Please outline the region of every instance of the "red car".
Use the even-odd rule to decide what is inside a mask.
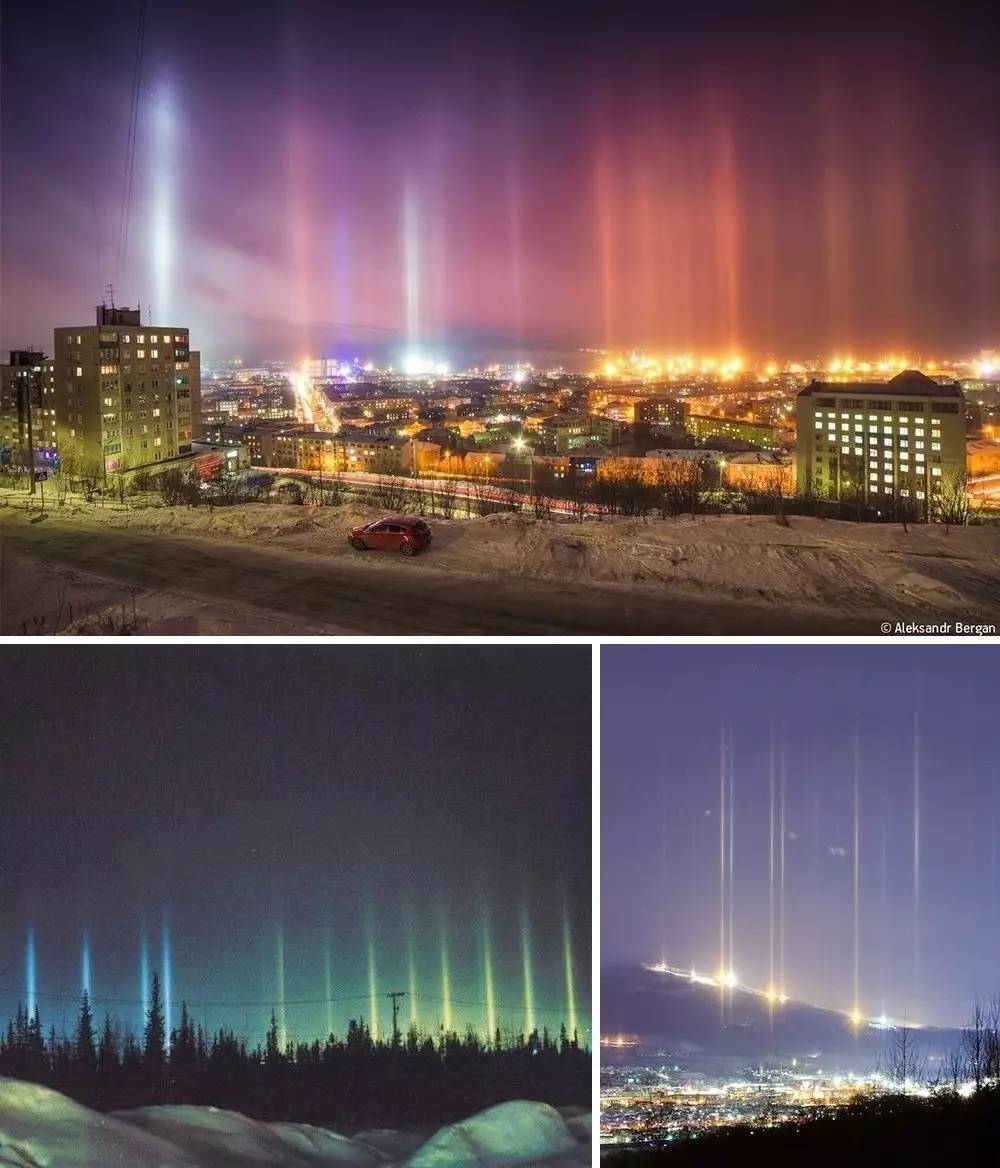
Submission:
[[[346,535],[352,547],[359,551],[371,549],[397,549],[405,555],[412,556],[430,545],[432,538],[431,530],[424,520],[417,516],[390,516],[353,528]]]

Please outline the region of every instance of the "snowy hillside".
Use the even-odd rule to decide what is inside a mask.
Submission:
[[[590,1127],[587,1117],[579,1116],[566,1121],[549,1105],[523,1101],[507,1102],[441,1130],[415,1148],[413,1134],[381,1131],[349,1138],[309,1125],[259,1122],[233,1112],[194,1106],[151,1107],[104,1116],[46,1088],[11,1079],[0,1079],[0,1167],[21,1168],[240,1168],[246,1164],[268,1168],[327,1168],[331,1166],[435,1168],[502,1165],[585,1165],[590,1163]]]

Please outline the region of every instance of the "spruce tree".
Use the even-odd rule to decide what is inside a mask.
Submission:
[[[158,975],[154,972],[152,981],[150,1003],[145,1022],[143,1059],[145,1067],[156,1075],[160,1074],[164,1067],[166,1058],[165,1033],[166,1023]]]
[[[84,990],[81,1000],[80,1014],[77,1025],[75,1041],[75,1061],[80,1069],[87,1072],[92,1072],[96,1065],[96,1058],[94,1040],[93,1017],[87,990]]]

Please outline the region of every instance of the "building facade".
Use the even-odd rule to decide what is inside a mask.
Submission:
[[[273,459],[271,465],[325,473],[357,472],[376,473],[395,473],[411,464],[412,443],[399,438],[374,438],[322,432],[293,432],[286,431],[269,436],[267,444]]]
[[[84,461],[97,460],[105,473],[151,465],[188,453],[199,426],[200,398],[200,354],[190,351],[187,327],[141,324],[139,309],[98,306],[96,325],[56,328],[54,336],[55,405],[60,457],[64,462],[70,457]]]
[[[732,443],[771,449],[778,445],[773,427],[730,418],[693,414],[686,417],[686,432],[697,441],[702,443],[715,439]]]
[[[908,370],[884,383],[812,383],[799,392],[796,403],[797,441],[796,481],[798,492],[845,501],[860,498],[874,505],[909,499],[918,510],[927,510],[936,492],[965,471],[965,398],[957,384],[939,384],[918,371]]]
[[[53,362],[42,353],[34,350],[11,351],[8,364],[0,365],[0,464],[25,468],[32,464],[39,470],[56,465],[57,441]]]
[[[649,425],[654,433],[662,435],[673,434],[684,436],[687,411],[687,404],[674,398],[656,397],[639,401],[635,407],[635,420],[637,424]]]

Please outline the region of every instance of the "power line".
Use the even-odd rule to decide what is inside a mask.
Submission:
[[[135,66],[131,93],[129,121],[123,175],[118,254],[116,266],[120,283],[125,286],[125,265],[127,261],[128,239],[131,217],[135,151],[141,91],[141,80],[147,0],[141,0],[137,32]]]
[[[186,1005],[189,1010],[202,1009],[238,1009],[271,1008],[276,1005],[276,999],[256,1001],[233,1000],[227,1001],[193,1001],[185,999],[176,999],[164,1004],[176,1008]],[[79,1004],[83,994],[70,994],[35,990],[31,996],[25,989],[17,990],[0,987],[0,996],[15,998],[22,1000],[31,997]],[[314,1006],[371,1000],[370,992],[343,996],[285,1000],[285,1008],[300,1006]],[[91,1004],[142,1007],[144,1003],[142,999],[87,995]],[[451,1005],[486,1009],[487,1003],[482,1001],[449,998]],[[528,1005],[524,1002],[505,1005],[496,1002],[493,1007],[500,1012],[526,1011]],[[409,995],[418,1000],[442,1003],[447,999],[441,996],[417,992]],[[547,1007],[532,1005],[535,1013],[566,1014],[565,1007]]]

